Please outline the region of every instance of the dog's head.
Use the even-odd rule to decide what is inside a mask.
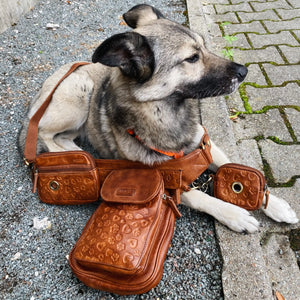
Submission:
[[[202,37],[181,25],[166,19],[160,11],[148,5],[136,5],[123,15],[125,22],[135,30],[112,36],[101,44],[96,50],[92,57],[93,62],[99,62],[105,65],[119,68],[128,81],[132,93],[138,101],[147,101],[163,99],[167,97],[178,96],[182,98],[201,98],[210,97],[232,93],[244,79],[247,74],[247,68],[241,65],[214,55],[206,49]]]

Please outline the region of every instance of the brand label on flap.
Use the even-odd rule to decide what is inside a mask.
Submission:
[[[133,188],[121,187],[116,190],[116,196],[121,196],[130,197],[135,195],[136,191],[137,190]]]

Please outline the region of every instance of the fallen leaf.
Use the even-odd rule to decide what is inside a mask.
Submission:
[[[282,295],[282,294],[277,291],[275,291],[275,293],[277,300],[285,300],[285,299]]]

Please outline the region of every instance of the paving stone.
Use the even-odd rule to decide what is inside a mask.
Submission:
[[[276,13],[272,10],[266,10],[268,11],[258,12],[247,12],[249,13],[242,12],[238,12],[238,16],[239,16],[243,23],[246,22],[251,22],[254,20],[280,20],[280,19]]]
[[[238,34],[236,34],[237,40],[233,42],[233,46],[236,47],[238,47],[244,49],[251,49],[251,47],[247,40],[245,35],[242,33]]]
[[[248,66],[248,73],[246,78],[246,82],[249,82],[254,83],[260,85],[266,86],[267,84],[267,82],[259,66],[260,65],[254,64],[250,64],[252,65]]]
[[[236,33],[251,32],[264,34],[267,33],[263,26],[262,25],[259,21],[254,21],[256,22],[241,24],[231,24],[227,26],[224,26],[224,29],[225,33],[230,35]]]
[[[266,2],[262,2],[254,1],[252,2],[251,0],[251,3],[253,7],[256,11],[260,11],[264,10],[273,9],[282,8],[291,9],[291,6],[284,0],[276,0],[278,1]]]
[[[269,32],[274,33],[284,30],[297,29],[298,29],[300,23],[298,18],[296,18],[296,19],[284,21],[264,21],[265,26],[266,26],[269,31]]]
[[[232,94],[228,95],[226,98],[226,103],[228,107],[231,116],[232,114],[233,116],[234,112],[241,111],[246,111],[244,107],[244,103],[242,100],[238,91],[237,91]]]
[[[285,82],[299,80],[300,69],[300,65],[294,65],[276,66],[269,64],[263,64],[265,70],[269,78],[273,84],[274,85],[280,85]]]
[[[222,37],[219,35],[220,36],[216,36],[216,32],[211,31],[210,34],[211,38],[212,36],[211,42],[212,48],[217,55],[223,56],[222,51],[226,46],[226,40]],[[236,48],[249,49],[251,48],[244,34],[239,34],[237,35],[238,39],[235,41],[234,41],[232,46]],[[237,49],[233,49],[234,52]]]
[[[285,111],[287,115],[289,121],[291,125],[295,135],[296,135],[298,141],[300,141],[300,111],[298,111],[294,109],[290,108],[286,108]],[[299,109],[300,107],[300,100],[299,102]]]
[[[204,0],[206,1],[202,3],[204,7],[206,4],[217,4],[215,3],[229,5],[231,4],[229,0],[216,0],[218,1],[214,0]]]
[[[300,291],[300,272],[295,255],[290,247],[290,243],[287,235],[272,233],[266,244],[262,247],[266,264],[268,271],[267,271],[270,279],[274,290],[279,291],[284,297],[284,299],[299,299]]]
[[[298,97],[300,90],[299,86],[295,83],[290,83],[283,87],[260,88],[256,88],[251,86],[246,86],[246,92],[248,96],[248,101],[253,111],[262,109],[264,106],[277,105],[299,105],[299,97]]]
[[[259,150],[256,141],[251,139],[250,140],[246,139],[247,140],[242,140],[237,143],[237,145],[240,155],[240,163],[259,170],[263,173],[263,165]]]
[[[300,16],[300,8],[296,9],[276,9],[276,11],[282,18],[283,19],[290,19],[295,18]],[[299,27],[298,25],[297,27]]]
[[[215,7],[218,15],[219,14],[223,14],[229,12],[240,12],[238,11],[245,12],[252,12],[252,9],[248,3],[238,3],[240,4],[228,5],[222,5],[216,4]]]
[[[213,5],[205,5],[204,7],[203,5],[203,10],[204,14],[209,15],[215,15],[215,10]]]
[[[294,8],[300,8],[300,4],[299,0],[289,0],[289,2],[292,6]]]
[[[291,177],[295,175],[299,175],[300,171],[300,145],[283,145],[277,144],[270,140],[262,140],[258,142],[261,148],[262,152],[262,157],[266,159],[270,166],[275,180],[277,182],[283,183],[288,181]]]
[[[218,14],[213,16],[215,22],[226,22],[235,23],[239,23],[239,22],[237,18],[235,13],[231,12],[224,14]]]
[[[300,40],[300,30],[292,30],[292,31],[297,37],[299,42]]]
[[[292,138],[291,138],[282,118],[281,117],[279,111],[276,109],[272,109],[267,112],[259,114],[246,114],[241,116],[243,117],[238,118],[236,122],[233,122],[233,127],[235,136],[238,141],[244,139],[249,139],[254,138],[258,136],[262,136],[266,138],[270,136],[274,136],[278,137],[281,141],[288,142],[292,142]]]
[[[287,59],[289,63],[300,63],[300,47],[293,47],[282,45],[283,46],[279,46],[279,47],[283,54]]]
[[[269,62],[274,62],[279,64],[283,64],[284,62],[283,58],[281,56],[278,51],[275,47],[266,47],[265,49],[255,50],[243,50],[235,49],[234,52],[234,56],[237,61],[239,61],[244,64],[247,63]]]
[[[294,38],[290,32],[279,32],[281,33],[262,35],[249,33],[248,36],[250,39],[254,48],[261,48],[268,45],[280,45],[285,44],[294,46],[298,46],[299,44],[295,38]]]

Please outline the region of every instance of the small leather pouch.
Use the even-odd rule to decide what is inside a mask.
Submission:
[[[95,165],[94,159],[89,153],[82,151],[69,151],[67,152],[50,152],[39,155],[36,159],[33,169],[33,193],[37,189],[40,200],[43,202],[51,204],[83,204],[93,202],[98,200],[100,187],[98,170]]]
[[[102,203],[89,220],[76,244],[70,254],[69,259],[70,266],[77,277],[84,283],[90,287],[123,295],[144,293],[157,285],[161,278],[163,271],[163,263],[173,234],[175,222],[175,216],[171,207],[166,200],[168,196],[164,193],[164,185],[162,175],[158,170],[140,169],[114,170],[106,177],[101,190]]]
[[[219,168],[214,178],[214,196],[220,199],[231,203],[246,209],[249,210],[255,210],[260,208],[262,204],[265,193],[266,195],[266,201],[265,208],[267,207],[268,197],[268,191],[264,176],[261,172],[256,169],[246,166],[240,164],[230,163],[224,165]]]

